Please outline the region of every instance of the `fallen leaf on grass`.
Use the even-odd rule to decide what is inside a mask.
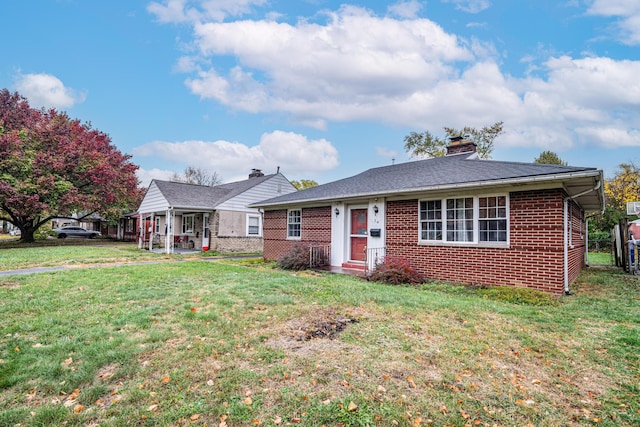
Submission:
[[[200,415],[201,414],[195,414],[190,417],[191,422],[192,421],[197,421],[199,419]]]
[[[161,380],[162,383],[169,383],[170,381],[170,377],[171,376],[168,375],[164,376]]]
[[[274,424],[278,425],[282,424],[282,418],[278,416],[276,416],[273,421],[274,423]]]
[[[357,411],[358,407],[353,401],[350,401],[347,408],[350,412],[354,412]]]
[[[148,410],[149,412],[153,412],[157,411],[158,407],[158,405],[156,404],[154,404],[150,406],[149,405]]]
[[[74,411],[75,413],[79,413],[85,409],[85,406],[79,404],[74,407]]]
[[[417,388],[417,386],[415,382],[414,381],[412,376],[408,376],[410,377],[407,377],[407,382],[410,384],[411,388]]]

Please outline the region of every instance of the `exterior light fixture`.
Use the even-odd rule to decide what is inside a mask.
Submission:
[[[379,209],[377,205],[374,205],[373,210],[376,215],[379,211]]]
[[[340,213],[340,211],[336,206],[335,210],[335,214],[337,217]]]

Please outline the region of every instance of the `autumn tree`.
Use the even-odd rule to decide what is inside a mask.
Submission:
[[[300,179],[302,180],[295,180],[291,181],[291,184],[298,190],[302,190],[318,186],[318,184],[316,181],[312,180],[304,179]]]
[[[567,166],[567,162],[563,161],[555,152],[549,151],[548,150],[542,152],[534,161],[534,163],[543,164],[549,164]]]
[[[602,231],[609,231],[617,224],[619,220],[627,217],[626,210],[626,206],[627,202],[636,201],[640,201],[640,168],[632,163],[624,163],[619,165],[615,175],[611,178],[605,179],[604,189],[606,200],[606,206],[604,212],[593,220],[594,229]]]
[[[123,154],[112,144],[108,135],[92,128],[90,124],[81,122],[53,109],[31,109],[26,99],[3,88],[0,92],[0,220],[9,221],[20,229],[22,242],[33,242],[35,231],[53,218],[70,218],[81,213],[80,219],[97,213],[106,218],[115,218],[136,208],[140,195],[140,191],[135,173],[138,167],[130,162],[130,156]]]
[[[182,174],[174,173],[169,181],[208,186],[214,186],[222,183],[222,177],[216,172],[211,172],[203,168],[188,165]]]
[[[457,129],[446,127],[443,128],[446,136],[443,138],[433,135],[429,130],[421,133],[412,132],[404,138],[405,144],[405,150],[413,156],[440,157],[446,155],[446,148],[449,144],[452,137],[467,137],[477,144],[477,151],[479,156],[484,159],[490,159],[493,148],[494,141],[499,135],[503,133],[503,122],[501,121],[490,126],[486,126],[480,129],[473,128],[467,126],[461,129]]]

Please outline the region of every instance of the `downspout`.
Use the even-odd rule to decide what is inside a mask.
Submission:
[[[568,296],[573,294],[569,289],[569,276],[568,249],[569,234],[572,230],[568,230],[568,204],[569,200],[573,200],[581,196],[597,190],[601,187],[601,181],[599,180],[593,188],[584,191],[564,199],[564,212],[563,214],[564,218],[563,222],[564,236],[564,240],[563,244],[564,248],[564,294]],[[587,233],[588,233],[588,228],[586,229]],[[588,245],[586,250],[588,251]]]

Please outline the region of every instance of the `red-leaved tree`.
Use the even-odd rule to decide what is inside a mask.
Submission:
[[[81,213],[84,217],[96,213],[108,218],[119,217],[123,212],[134,210],[141,194],[135,172],[138,167],[130,161],[130,156],[123,154],[112,144],[108,135],[92,128],[90,124],[81,122],[53,109],[31,109],[26,99],[3,88],[0,92],[0,219],[11,222],[21,230],[21,241],[32,242],[37,229],[52,219]]]

